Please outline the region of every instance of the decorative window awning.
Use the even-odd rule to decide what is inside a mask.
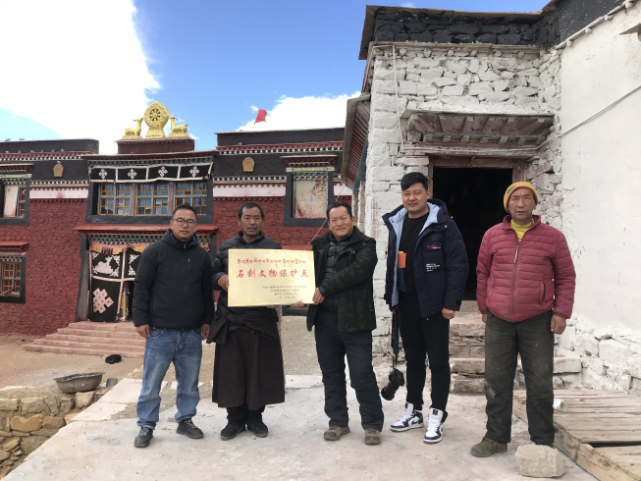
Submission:
[[[407,131],[407,143],[417,147],[473,148],[480,149],[505,150],[529,150],[534,149],[544,142],[550,131],[553,124],[553,116],[548,114],[534,115],[512,114],[462,113],[406,110],[402,116],[408,118]]]
[[[337,155],[295,155],[293,156],[283,156],[281,157],[285,163],[288,167],[295,166],[305,166],[328,165],[333,165],[336,161]]]
[[[202,180],[210,178],[213,163],[174,164],[166,164],[123,166],[98,165],[89,167],[89,177],[91,182],[100,183],[138,183],[151,182],[161,180],[169,181],[194,180]]]
[[[0,241],[0,252],[24,252],[27,250],[29,243],[26,241]]]

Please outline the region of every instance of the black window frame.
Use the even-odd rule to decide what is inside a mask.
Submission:
[[[30,179],[26,177],[24,185],[25,191],[24,212],[22,217],[7,218],[3,217],[4,209],[5,193],[4,186],[0,186],[0,225],[19,226],[29,225],[30,209]],[[19,204],[18,202],[17,209],[19,209]],[[4,184],[1,179],[0,182]]]
[[[85,222],[89,224],[93,223],[106,224],[167,224],[171,219],[173,210],[174,188],[173,184],[181,181],[176,181],[158,180],[161,182],[170,184],[169,208],[167,215],[144,214],[117,215],[119,214],[99,214],[100,187],[103,183],[90,181],[89,185],[87,203],[87,209],[85,217]],[[214,217],[213,212],[213,182],[211,178],[203,181],[206,182],[206,196],[207,204],[205,210],[205,214],[198,215],[198,224],[213,224]],[[132,203],[130,209],[137,209],[137,197],[131,196]],[[125,183],[132,186],[132,189],[137,191],[136,183]]]
[[[303,227],[307,226],[312,227],[320,227],[327,224],[327,220],[326,217],[320,218],[297,218],[293,216],[294,198],[294,173],[287,172],[285,203],[285,209],[283,221],[283,226],[298,226]],[[327,187],[328,199],[327,197],[328,206],[333,203],[334,195],[334,172],[329,171],[327,174],[328,189]]]
[[[26,301],[26,256],[23,254],[0,253],[0,303],[17,303],[24,304]],[[2,295],[1,287],[2,285],[2,277],[3,265],[6,261],[2,260],[3,257],[15,257],[20,259],[20,292],[19,296],[8,296]]]

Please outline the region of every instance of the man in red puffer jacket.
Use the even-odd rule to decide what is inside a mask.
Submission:
[[[520,354],[526,383],[528,428],[531,439],[535,444],[552,446],[554,442],[553,409],[553,372],[554,334],[562,334],[572,313],[575,287],[575,271],[565,236],[555,228],[541,223],[540,216],[531,215],[538,202],[538,196],[533,186],[526,182],[517,182],[508,188],[504,197],[504,207],[510,214],[501,223],[488,230],[483,239],[478,259],[477,272],[478,277],[477,302],[486,324],[485,351],[485,390],[487,401],[487,432],[482,442],[472,447],[471,454],[477,457],[487,457],[497,453],[506,452],[511,433],[513,381],[517,364],[517,355]]]

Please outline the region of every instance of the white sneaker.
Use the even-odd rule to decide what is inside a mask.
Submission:
[[[424,440],[425,443],[438,443],[442,440],[443,436],[443,424],[447,417],[447,413],[444,411],[432,408],[430,408],[428,418],[428,425]]]
[[[395,432],[401,432],[416,428],[424,427],[423,416],[422,411],[414,410],[414,407],[412,403],[405,403],[405,410],[403,414],[399,420],[391,425],[391,430]]]

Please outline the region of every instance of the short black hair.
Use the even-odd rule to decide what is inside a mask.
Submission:
[[[258,208],[260,212],[262,220],[263,218],[264,220],[264,213],[261,207],[258,203],[252,201],[247,203],[243,204],[240,208],[237,215],[239,220],[240,219],[241,219],[243,214],[243,210],[245,209]]]
[[[329,214],[331,210],[337,208],[342,207],[346,208],[350,218],[353,217],[351,205],[345,202],[340,201],[334,203],[330,206],[328,208],[326,212],[326,215],[329,220]]]
[[[401,182],[401,188],[403,192],[413,185],[419,182],[423,186],[425,190],[429,190],[429,181],[427,177],[423,174],[419,172],[413,172],[406,174],[402,177]]]
[[[194,213],[195,216],[198,217],[198,215],[192,205],[188,203],[184,203],[177,206],[174,210],[172,214],[172,218],[178,210],[188,210]]]

